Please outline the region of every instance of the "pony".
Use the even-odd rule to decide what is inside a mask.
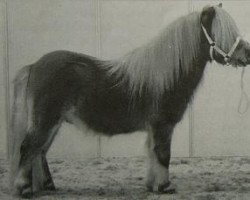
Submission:
[[[52,178],[46,158],[46,154],[63,122],[71,123],[79,127],[87,127],[96,133],[111,136],[119,134],[125,134],[137,131],[144,131],[148,134],[147,145],[149,160],[149,165],[146,186],[149,191],[163,193],[175,193],[175,188],[169,179],[169,163],[171,155],[171,139],[175,125],[180,121],[202,78],[206,64],[214,60],[222,65],[228,65],[244,67],[250,63],[250,44],[241,38],[237,27],[231,16],[220,6],[205,6],[202,11],[194,12],[179,18],[166,27],[160,34],[144,45],[115,60],[103,60],[84,54],[67,51],[56,51],[46,54],[36,62],[22,68],[17,74],[14,81],[14,101],[12,109],[12,118],[8,149],[10,161],[10,183],[13,193],[21,197],[30,197],[37,191],[55,190],[55,186]]]

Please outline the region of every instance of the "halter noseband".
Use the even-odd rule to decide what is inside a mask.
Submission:
[[[216,50],[219,54],[223,56],[224,60],[228,65],[229,63],[229,58],[231,58],[231,57],[239,43],[241,38],[239,35],[236,40],[230,50],[229,53],[226,53],[217,46],[216,45],[215,41],[213,41],[207,32],[204,26],[201,24],[202,29],[207,39],[210,46],[210,48],[209,53],[212,60],[214,60],[213,54],[213,50]]]

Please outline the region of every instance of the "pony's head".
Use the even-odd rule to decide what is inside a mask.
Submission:
[[[209,51],[210,60],[214,60],[221,64],[230,64],[234,66],[245,66],[250,64],[250,46],[248,42],[242,39],[240,35],[237,27],[234,21],[230,15],[226,11],[222,9],[222,5],[221,4],[217,6],[208,7],[208,6],[204,8],[201,14],[201,24],[202,30],[204,37],[204,42],[208,45]]]

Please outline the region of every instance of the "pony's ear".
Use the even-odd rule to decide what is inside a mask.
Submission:
[[[201,15],[201,22],[203,25],[204,26],[210,30],[211,28],[212,22],[214,18],[215,14],[215,10],[214,7],[208,6],[210,7],[207,7],[203,8]]]
[[[220,3],[219,2],[218,7],[222,8],[222,3]]]

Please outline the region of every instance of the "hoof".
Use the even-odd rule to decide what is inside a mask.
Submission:
[[[148,193],[149,192],[153,192],[154,190],[153,191],[153,186],[149,185],[146,185]]]
[[[45,183],[44,190],[49,191],[55,191],[56,190],[55,185],[51,182],[46,184]]]
[[[24,188],[22,191],[20,196],[23,198],[25,198],[29,199],[33,197],[33,193],[31,187],[26,187],[28,188]]]
[[[15,196],[23,198],[29,199],[33,197],[33,193],[32,189],[30,185],[26,185],[21,187],[20,187],[15,190],[14,195]]]
[[[14,193],[13,191],[14,196],[17,196],[23,198],[31,198],[33,196],[32,185],[28,182],[22,179],[19,179],[15,182],[14,187]]]
[[[176,193],[176,189],[175,188],[171,183],[172,182],[168,182],[164,184],[158,186],[158,192],[164,194],[172,194]]]

